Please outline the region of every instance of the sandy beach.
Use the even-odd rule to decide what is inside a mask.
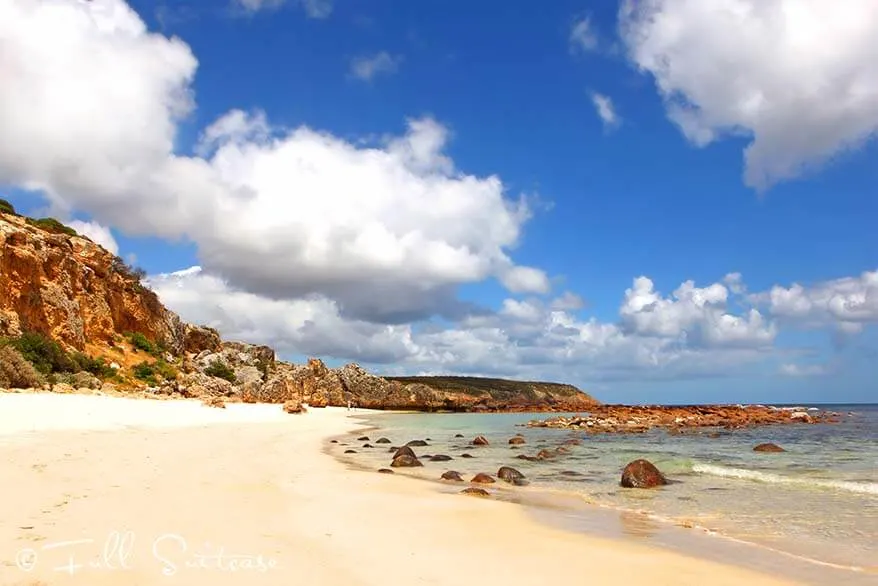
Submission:
[[[515,504],[438,492],[427,483],[348,468],[323,452],[328,437],[357,429],[358,424],[345,409],[313,409],[303,415],[286,415],[278,405],[230,404],[227,409],[214,409],[192,401],[152,401],[88,395],[0,394],[0,476],[4,483],[0,509],[0,585],[107,584],[144,585],[160,584],[459,585],[488,581],[510,585],[566,583],[741,584],[752,586],[787,583],[772,577],[639,544],[569,533],[539,524]]]

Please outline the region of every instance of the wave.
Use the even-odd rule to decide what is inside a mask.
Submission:
[[[692,468],[693,472],[727,478],[734,478],[776,484],[783,484],[839,490],[862,494],[878,495],[878,483],[820,479],[788,476],[762,471],[708,464],[695,463]]]

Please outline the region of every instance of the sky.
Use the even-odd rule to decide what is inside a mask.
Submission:
[[[862,0],[659,0],[422,2],[329,0],[0,0],[0,193],[24,213],[56,217],[148,273],[147,281],[166,305],[188,321],[216,327],[226,338],[271,344],[281,358],[298,362],[314,355],[335,366],[354,361],[379,374],[469,374],[572,383],[607,402],[878,402],[878,272],[878,2]]]

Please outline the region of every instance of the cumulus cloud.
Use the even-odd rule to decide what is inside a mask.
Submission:
[[[370,81],[378,75],[383,74],[387,75],[397,72],[402,57],[390,55],[386,50],[373,55],[361,56],[352,59],[350,65],[350,75],[358,79],[365,81]]]
[[[73,220],[65,223],[78,233],[89,238],[106,249],[114,255],[118,255],[119,248],[110,228],[101,225],[96,222],[90,221]]]
[[[767,291],[749,296],[753,302],[766,306],[771,314],[789,323],[810,328],[833,326],[846,333],[856,333],[862,330],[865,325],[878,323],[878,270],[864,273],[856,277],[848,277],[821,282],[809,287],[797,283],[788,287],[776,286]]]
[[[598,46],[598,37],[588,16],[575,18],[571,27],[568,40],[571,52],[586,52],[595,50]]]
[[[5,0],[0,7],[0,36],[5,40],[5,66],[0,71],[0,125],[5,133],[0,149],[0,181],[45,192],[56,209],[87,211],[95,220],[131,235],[190,239],[196,246],[204,269],[229,281],[233,286],[274,299],[299,298],[319,294],[333,300],[344,315],[359,319],[398,323],[435,314],[453,318],[472,310],[454,296],[459,285],[495,278],[517,293],[548,291],[548,278],[540,269],[516,265],[509,255],[531,213],[525,200],[509,197],[500,177],[467,175],[443,152],[450,135],[445,127],[431,118],[409,119],[406,131],[377,145],[359,145],[308,127],[274,128],[261,112],[231,111],[204,130],[194,158],[174,154],[177,125],[194,107],[191,83],[198,63],[186,44],[148,31],[138,16],[121,0],[33,2],[26,0]]]
[[[596,92],[591,92],[591,100],[597,114],[603,124],[605,129],[612,129],[619,125],[621,120],[617,113],[616,109],[610,97]]]
[[[197,266],[184,271],[151,277],[149,283],[165,303],[188,320],[211,324],[228,336],[268,343],[289,354],[312,354],[379,365],[401,373],[454,372],[476,375],[497,375],[577,381],[622,380],[724,376],[735,372],[741,365],[757,363],[771,357],[765,346],[768,326],[762,325],[762,335],[752,318],[717,314],[702,307],[677,313],[675,326],[664,328],[657,336],[648,326],[641,332],[625,326],[626,313],[632,302],[629,294],[623,299],[619,323],[579,318],[572,307],[577,299],[569,294],[545,301],[538,298],[504,300],[498,312],[475,314],[445,325],[425,323],[384,325],[347,318],[335,303],[320,295],[292,300],[275,300],[236,289]],[[686,301],[663,299],[666,304],[686,304],[698,295],[680,296]],[[737,319],[746,325],[743,335],[729,325]],[[690,333],[710,329],[715,332],[702,344],[703,335]],[[713,284],[702,290],[715,292],[720,285]],[[637,279],[634,288],[643,287],[643,280]]]
[[[725,136],[743,135],[752,139],[744,152],[746,185],[759,189],[798,176],[873,137],[878,129],[878,39],[878,3],[871,0],[848,0],[841,10],[836,0],[724,0],[709,2],[701,0],[625,0],[620,10],[620,32],[633,64],[653,76],[670,118],[690,141],[702,147]]]

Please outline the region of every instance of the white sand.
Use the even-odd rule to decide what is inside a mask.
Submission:
[[[0,479],[4,484],[0,505],[0,584],[152,585],[157,584],[214,585],[464,585],[494,583],[506,585],[581,584],[769,585],[782,583],[762,575],[627,542],[605,540],[563,532],[534,523],[520,507],[509,503],[436,492],[430,484],[372,472],[350,470],[322,452],[324,438],[357,428],[344,409],[314,409],[304,415],[286,415],[275,405],[231,405],[224,411],[188,401],[144,401],[95,396],[0,394],[0,443]]]

